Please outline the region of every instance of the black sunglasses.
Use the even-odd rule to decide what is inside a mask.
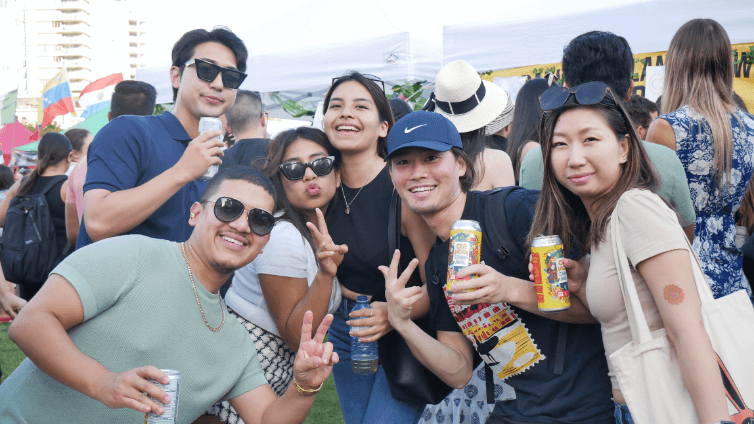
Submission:
[[[385,91],[385,86],[384,81],[380,78],[374,75],[370,74],[361,74],[361,75],[375,83],[379,84],[381,87],[384,94]],[[351,76],[353,74],[351,73],[347,73],[332,79],[331,85],[334,85],[339,79]]]
[[[185,66],[195,65],[197,76],[200,79],[207,82],[213,82],[219,73],[222,73],[222,81],[224,86],[231,89],[238,89],[247,76],[247,74],[241,72],[233,69],[224,68],[202,59],[191,59],[185,63]]]
[[[322,176],[330,174],[332,171],[334,163],[334,156],[328,156],[319,158],[307,163],[301,162],[287,162],[279,165],[279,169],[288,180],[294,181],[302,179],[304,177],[307,167],[312,169],[313,172],[318,176]]]
[[[214,212],[215,216],[219,221],[226,222],[232,222],[239,218],[245,210],[244,204],[239,200],[229,197],[221,197],[214,201],[208,200],[203,200],[202,202],[214,203]],[[275,224],[275,220],[272,214],[264,210],[257,208],[252,208],[248,213],[248,223],[252,231],[259,236],[264,236],[270,233]]]
[[[577,103],[581,105],[592,105],[601,102],[608,92],[609,92],[614,102],[618,104],[611,88],[602,82],[598,81],[594,81],[579,85],[572,89],[566,87],[554,86],[546,90],[539,98],[543,111],[550,111],[558,108],[564,105],[571,95],[573,94]]]

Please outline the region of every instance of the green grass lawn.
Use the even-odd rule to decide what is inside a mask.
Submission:
[[[314,404],[304,424],[340,424],[344,423],[341,413],[339,401],[336,393],[333,378],[329,377],[322,389],[318,394]],[[8,337],[7,330],[10,325],[9,323],[0,324],[0,367],[2,370],[2,380],[5,380],[16,367],[18,367],[25,357],[23,353]]]

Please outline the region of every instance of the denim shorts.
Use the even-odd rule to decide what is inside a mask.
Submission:
[[[634,420],[633,420],[630,412],[627,405],[617,403],[613,398],[615,406],[614,414],[616,422],[616,424],[634,424]]]

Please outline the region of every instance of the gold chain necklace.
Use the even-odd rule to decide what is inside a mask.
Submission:
[[[216,332],[220,330],[223,326],[225,322],[225,312],[222,306],[222,299],[219,293],[218,294],[220,301],[220,305],[222,316],[222,321],[219,327],[213,328],[209,323],[206,317],[201,304],[200,301],[193,274],[190,267],[185,251],[184,246],[184,242],[180,244],[182,254],[186,263],[193,288],[198,306],[200,310],[203,319],[206,325],[211,331]]]
[[[346,206],[345,211],[347,215],[350,214],[350,207],[356,199],[364,187],[369,183],[373,173],[372,171],[367,179],[364,185],[362,185],[360,189],[357,191],[356,195],[352,198],[351,202],[348,202],[345,195],[345,189],[344,191],[345,184],[341,182],[341,188],[344,199],[345,205]]]

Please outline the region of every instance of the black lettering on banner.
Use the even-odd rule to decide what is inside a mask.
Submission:
[[[643,86],[634,85],[633,94],[638,95],[642,97],[644,97],[645,93],[645,86],[641,85]]]
[[[662,55],[658,55],[656,59],[656,65],[654,66],[663,66],[664,64]]]
[[[735,69],[735,78],[741,78],[743,69],[743,78],[749,78],[752,65],[752,61],[748,56],[746,52],[745,52],[740,55],[740,61],[738,64],[734,65]],[[739,60],[736,54],[734,57],[734,62]]]
[[[647,66],[652,66],[652,58],[648,55],[645,59],[645,61],[639,81],[645,81],[646,76],[646,72]]]

